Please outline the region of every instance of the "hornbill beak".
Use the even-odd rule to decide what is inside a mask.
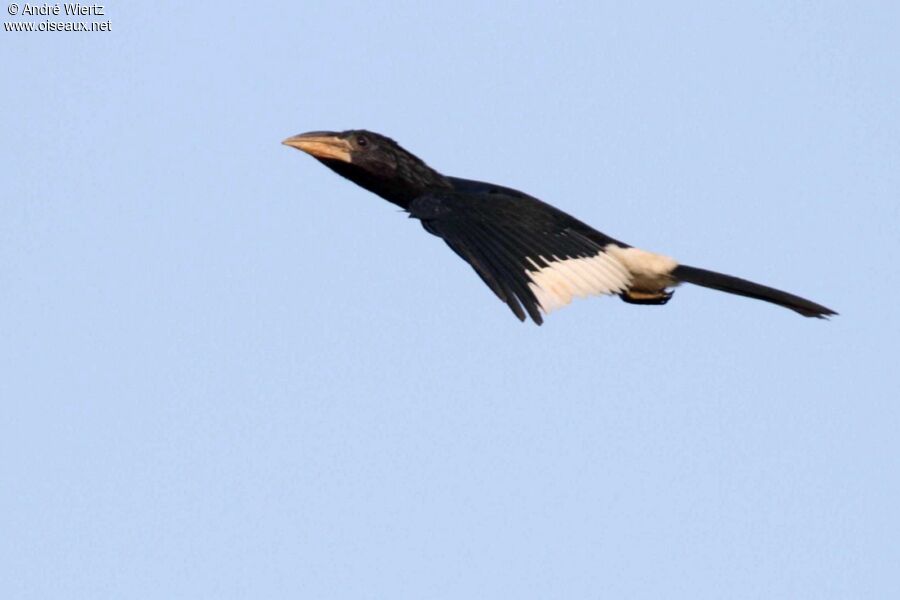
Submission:
[[[317,131],[296,135],[283,140],[283,144],[299,149],[318,159],[331,159],[351,163],[351,144],[339,134],[334,132]]]

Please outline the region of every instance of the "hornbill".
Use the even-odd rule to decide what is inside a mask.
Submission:
[[[340,175],[404,209],[430,233],[442,238],[448,246],[473,267],[482,280],[523,322],[527,315],[539,326],[543,321],[542,314],[567,305],[574,296],[617,295],[627,303],[663,305],[673,297],[670,288],[684,282],[770,302],[790,309],[806,317],[825,318],[837,312],[801,297],[739,278],[677,263],[673,258],[632,247],[602,233],[558,209],[523,192],[490,183],[445,176],[386,136],[364,130],[350,130],[342,132],[313,131],[288,138],[282,144],[300,149]]]

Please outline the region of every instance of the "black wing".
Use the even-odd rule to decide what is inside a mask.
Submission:
[[[537,325],[543,322],[541,313],[565,304],[575,295],[620,293],[628,286],[629,274],[615,261],[607,257],[604,248],[608,243],[618,243],[559,210],[529,196],[511,194],[500,188],[487,191],[439,191],[417,198],[409,206],[410,217],[420,219],[427,231],[443,239],[457,254],[471,265],[481,278],[521,321],[527,314]]]

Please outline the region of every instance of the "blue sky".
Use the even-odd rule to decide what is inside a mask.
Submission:
[[[896,595],[900,582],[900,474],[897,276],[900,253],[900,46],[896,3],[771,3],[754,8],[707,3],[549,5],[290,3],[225,10],[220,3],[110,3],[105,33],[0,33],[3,62],[0,235],[0,596],[7,598],[882,598]],[[462,261],[392,206],[336,176],[279,141],[302,130],[366,128],[386,133],[445,173],[493,181],[528,191],[625,242],[804,295],[842,313],[827,323],[764,304],[685,285],[664,308],[630,306],[610,297],[576,302],[539,327],[519,323]]]

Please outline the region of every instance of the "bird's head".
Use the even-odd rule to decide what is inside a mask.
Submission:
[[[306,152],[337,173],[381,197],[405,208],[411,200],[432,188],[447,188],[451,186],[444,177],[426,165],[423,161],[404,149],[391,138],[365,130],[349,130],[342,132],[315,131],[301,134],[285,139],[282,143]]]

